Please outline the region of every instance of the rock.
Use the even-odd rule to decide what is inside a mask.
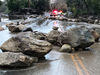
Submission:
[[[59,20],[59,17],[56,17],[56,20]]]
[[[35,57],[33,58],[23,54],[24,53],[17,53],[7,52],[3,52],[5,53],[0,53],[0,66],[4,67],[2,66],[7,67],[15,67],[13,68],[18,67],[25,67],[33,65],[31,64],[37,61],[39,59]]]
[[[81,26],[77,26],[69,29],[62,33],[58,36],[58,41],[61,45],[66,44],[72,45],[70,46],[73,48],[78,48],[76,47],[85,48],[91,46],[93,43],[94,45],[94,40],[93,36],[92,36],[90,31],[87,27],[83,26],[79,25]]]
[[[33,36],[35,39],[42,40],[46,40],[46,34],[41,32],[34,32]]]
[[[21,25],[15,26],[17,25],[12,25],[8,27],[9,31],[14,32],[20,32],[25,28],[23,27],[27,27],[25,25]]]
[[[33,32],[32,28],[30,27],[24,27],[22,30],[22,32],[32,31]]]
[[[94,17],[92,16],[90,16],[86,19],[91,20],[93,20]]]
[[[95,30],[100,36],[100,29],[95,29]]]
[[[58,19],[61,21],[65,20],[61,17]]]
[[[38,40],[26,35],[21,36],[23,35],[18,35],[16,36],[15,36],[11,38],[4,42],[1,46],[2,51],[6,52],[4,51],[15,52],[21,52],[25,54],[30,56],[37,57],[41,58],[45,56],[43,55],[45,55],[52,50],[52,46],[49,42],[41,40]]]
[[[20,25],[18,21],[16,25]]]
[[[29,18],[36,18],[35,15],[30,15]]]
[[[67,52],[67,53],[71,52],[71,46],[67,44],[65,44],[61,47],[60,51],[63,52]]]
[[[94,24],[94,20],[89,20],[88,23],[93,24]]]
[[[92,31],[91,32],[92,36],[95,38],[95,42],[96,40],[97,42],[100,37],[100,35],[94,30]]]
[[[58,30],[60,28],[56,26],[55,27],[54,25],[52,29],[54,30]]]
[[[6,26],[7,27],[11,26],[9,25],[14,25],[14,23],[12,21],[11,23],[7,23]]]
[[[68,21],[72,21],[72,19],[68,19]]]
[[[18,29],[21,31],[25,28],[23,27],[27,27],[24,25],[18,25]]]
[[[48,19],[50,17],[46,16],[45,15],[45,19]]]
[[[29,37],[40,40],[45,40],[46,38],[46,34],[41,32],[35,31],[37,32],[33,31],[35,32],[21,32],[17,35],[20,36],[25,37]]]
[[[22,30],[19,30],[18,26],[12,25],[8,27],[9,31],[14,32],[20,32]]]
[[[4,28],[0,26],[0,31],[6,30]]]
[[[72,19],[72,22],[79,22],[79,20],[77,19]]]
[[[94,24],[98,24],[99,22],[99,20],[97,18],[94,22]]]
[[[53,30],[51,31],[46,35],[47,37],[47,41],[53,44],[57,43],[58,36],[59,36],[61,32],[57,30]]]
[[[72,48],[71,53],[75,52],[75,50],[76,49]]]
[[[79,20],[81,22],[88,22],[88,20],[89,19],[85,18],[80,17]]]

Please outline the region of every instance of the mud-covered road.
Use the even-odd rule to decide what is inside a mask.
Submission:
[[[88,48],[86,49],[88,50],[82,51],[77,51],[73,53],[67,53],[59,52],[60,48],[61,47],[54,46],[52,51],[45,56],[46,59],[42,61],[38,61],[40,62],[34,64],[33,66],[26,68],[15,69],[9,68],[10,69],[6,68],[0,68],[0,75],[100,75],[100,52],[99,54],[100,50],[100,42],[96,42],[95,44]],[[71,27],[73,27],[77,25],[87,25],[87,23],[81,22],[70,22],[54,20],[39,18],[38,18],[34,20],[35,21],[26,25],[32,27],[33,31],[37,31],[47,33],[52,30],[53,25],[54,26],[58,26],[59,27],[59,31],[63,31],[62,32]],[[0,22],[0,25],[6,29],[4,31],[0,31],[0,46],[8,39],[13,36],[19,33],[14,33],[8,32],[10,31],[6,28],[5,24],[12,21],[7,20],[3,20],[3,22]],[[13,20],[13,22],[17,22],[19,20]],[[21,19],[20,21],[22,21]]]

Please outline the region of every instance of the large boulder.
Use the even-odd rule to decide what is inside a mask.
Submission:
[[[69,29],[62,33],[58,36],[58,41],[61,45],[66,44],[72,45],[70,46],[73,48],[77,48],[77,47],[81,48],[85,48],[90,46],[95,42],[94,38],[91,34],[90,29],[86,28],[88,27],[83,26],[79,25],[81,26],[77,26]]]
[[[35,32],[34,30],[33,37],[39,40],[46,40],[46,33],[39,32]]]
[[[9,31],[14,32],[21,32],[24,28],[25,27],[27,26],[23,25],[11,25],[9,26],[8,27]]]
[[[35,31],[33,32],[21,32],[17,35],[20,36],[27,37],[31,37],[35,39],[41,40],[45,40],[46,38],[46,34],[41,32]]]
[[[46,35],[47,37],[47,41],[53,44],[57,43],[58,37],[59,36],[61,32],[57,30],[53,30],[51,31]]]
[[[3,31],[4,29],[4,28],[0,26],[0,31]]]
[[[6,52],[4,51],[17,52],[21,52],[27,55],[41,58],[45,56],[43,55],[45,55],[52,50],[52,46],[49,42],[41,40],[38,40],[26,35],[20,36],[22,35],[19,35],[15,36],[11,38],[4,42],[1,46],[2,51]]]
[[[24,67],[31,66],[33,62],[37,62],[38,58],[37,57],[33,57],[33,58],[23,54],[24,53],[17,53],[7,52],[3,52],[5,53],[0,53],[0,66],[9,67]]]

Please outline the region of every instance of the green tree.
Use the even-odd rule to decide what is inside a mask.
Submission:
[[[24,8],[29,7],[29,3],[28,0],[6,0],[7,1],[7,5],[8,9],[12,12],[16,12],[21,10],[20,9]]]
[[[87,14],[91,13],[96,15],[100,15],[100,0],[66,0],[66,3],[69,5],[67,6],[72,8],[71,9],[75,16],[76,15],[80,15],[81,13],[81,15],[85,13],[86,14]]]
[[[0,1],[0,7],[2,5],[2,1]]]
[[[35,6],[34,8],[38,10],[45,11],[45,10],[49,10],[50,9],[49,5],[49,1],[47,0],[37,0],[39,1],[35,0],[34,2]]]

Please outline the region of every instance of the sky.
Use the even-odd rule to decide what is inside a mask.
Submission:
[[[3,1],[5,0],[0,0]]]

